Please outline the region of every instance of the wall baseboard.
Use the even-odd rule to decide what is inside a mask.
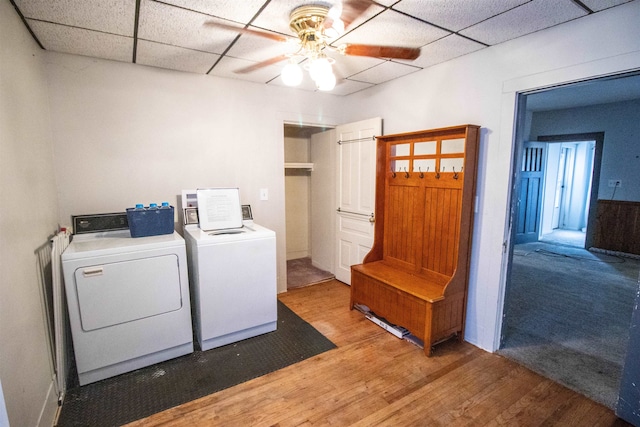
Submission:
[[[58,399],[56,389],[56,385],[55,381],[51,381],[47,394],[38,418],[37,426],[42,427],[50,427],[55,425],[59,414],[59,410]]]

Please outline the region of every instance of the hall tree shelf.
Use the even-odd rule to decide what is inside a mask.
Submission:
[[[285,162],[284,166],[286,170],[287,169],[303,169],[311,171],[313,171],[314,165],[313,163],[301,163]]]
[[[362,264],[352,266],[350,308],[357,304],[365,305],[376,315],[405,328],[423,341],[425,354],[431,355],[433,345],[453,337],[463,340],[467,295],[479,137],[479,125],[463,125],[452,127],[377,137],[376,212],[374,244]]]

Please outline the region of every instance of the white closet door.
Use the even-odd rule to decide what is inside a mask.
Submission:
[[[364,257],[370,250],[373,244],[375,196],[376,154],[376,144],[375,137],[382,135],[382,118],[375,118],[358,122],[343,125],[336,127],[336,135],[338,140],[337,159],[337,187],[336,250],[335,275],[337,279],[345,283],[350,284],[351,273],[350,266],[361,263]]]

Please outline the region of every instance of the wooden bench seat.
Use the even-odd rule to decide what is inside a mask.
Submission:
[[[373,278],[389,286],[396,288],[401,291],[428,302],[433,303],[444,299],[444,291],[447,281],[443,279],[437,280],[430,280],[424,277],[404,271],[382,261],[375,262],[353,266],[352,270]]]
[[[366,305],[372,312],[393,324],[406,328],[414,335],[423,341],[425,354],[431,356],[433,345],[457,335],[461,340],[463,331],[465,293],[445,296],[446,285],[402,270],[381,261],[352,266],[351,287],[351,309],[356,304]]]

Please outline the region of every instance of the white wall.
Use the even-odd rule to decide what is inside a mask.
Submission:
[[[455,60],[426,69],[348,97],[347,122],[377,116],[383,117],[385,134],[470,123],[482,126],[478,190],[479,202],[475,225],[466,330],[466,339],[484,349],[495,350],[499,344],[505,277],[503,243],[508,240],[508,209],[514,130],[516,93],[633,69],[640,68],[640,4],[636,1],[461,57]]]
[[[541,135],[551,135],[600,132],[604,132],[604,138],[602,158],[602,165],[599,182],[592,185],[598,185],[598,199],[609,199],[613,197],[617,200],[640,201],[640,170],[640,150],[638,140],[640,133],[640,122],[639,118],[640,100],[631,101],[586,107],[533,113],[530,139],[534,140]],[[614,192],[607,184],[610,179],[621,179],[623,185]]]
[[[285,193],[286,239],[286,256],[287,260],[302,258],[310,256],[310,192],[311,172],[306,169],[296,168],[285,169]],[[285,137],[284,142],[285,162],[296,163],[310,163],[310,137]]]
[[[64,54],[48,53],[47,58],[57,182],[60,201],[59,221],[69,223],[71,215],[79,214],[123,211],[137,203],[168,201],[175,206],[183,188],[239,186],[242,204],[251,204],[255,222],[275,230],[277,238],[279,292],[286,290],[286,248],[284,190],[284,121],[299,121],[316,124],[333,124],[342,111],[340,99],[334,96],[208,76],[192,74]],[[258,194],[261,188],[268,188],[269,201],[261,201]]]
[[[46,338],[37,272],[35,250],[46,242],[57,229],[57,201],[53,165],[49,103],[41,50],[35,43],[9,2],[0,0],[0,201],[0,269],[2,279],[0,283],[0,376],[9,422],[14,426],[51,425],[57,408],[50,365],[50,355]]]

